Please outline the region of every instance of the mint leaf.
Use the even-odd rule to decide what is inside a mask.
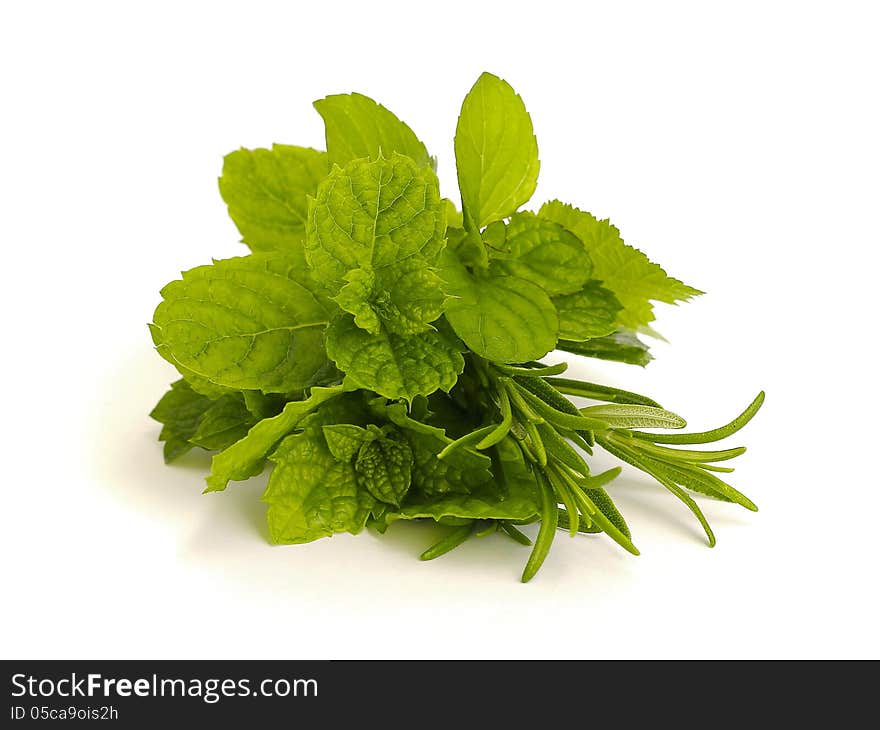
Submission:
[[[410,487],[413,462],[413,453],[408,445],[389,438],[378,438],[362,444],[354,465],[359,485],[367,490],[373,497],[384,503],[398,506]]]
[[[295,258],[277,252],[223,260],[184,272],[182,280],[171,282],[162,290],[163,302],[157,307],[151,329],[158,352],[170,362],[215,384],[232,388],[261,390],[265,392],[285,392],[313,385],[329,365],[323,349],[323,332],[329,319],[329,304],[308,274],[298,267]]]
[[[440,438],[436,433],[432,434],[410,429],[404,432],[412,450],[414,461],[412,481],[415,488],[427,495],[437,495],[452,492],[468,493],[475,488],[492,480],[492,475],[490,471],[491,461],[486,455],[464,448],[457,449],[444,459],[439,459],[438,455],[448,444],[448,439]]]
[[[410,128],[390,111],[370,98],[358,93],[329,96],[314,102],[314,106],[323,119],[325,126],[326,142],[330,163],[342,166],[357,158],[375,158],[381,155],[388,157],[395,152],[411,158],[420,166],[428,166],[433,164],[424,145]]]
[[[447,391],[454,385],[464,366],[460,343],[452,336],[444,331],[430,331],[412,335],[401,335],[389,332],[383,327],[378,334],[373,335],[359,328],[350,314],[336,319],[327,330],[326,346],[329,356],[346,375],[346,382],[351,385],[371,390],[387,398],[412,400],[416,395],[427,395],[439,389]]]
[[[522,362],[542,357],[555,347],[559,328],[557,312],[550,298],[539,286],[520,278],[505,276],[477,277],[469,273],[450,250],[441,257],[441,274],[448,299],[445,314],[451,326],[469,348],[482,357],[497,362]]]
[[[323,433],[331,454],[339,461],[350,462],[354,460],[363,445],[376,437],[370,431],[357,425],[347,424],[333,424],[323,426]]]
[[[208,450],[221,450],[244,438],[255,421],[252,415],[248,410],[240,393],[225,395],[213,403],[205,412],[195,432],[189,439],[192,443]]]
[[[170,462],[191,450],[193,446],[190,440],[197,430],[201,420],[214,403],[212,399],[194,391],[185,380],[179,380],[174,382],[151,412],[150,417],[163,424],[159,438],[164,444],[163,448],[165,461]]]
[[[342,310],[353,315],[357,326],[373,334],[378,334],[382,327],[382,322],[374,307],[372,300],[375,283],[375,275],[369,268],[351,270],[345,276],[345,283],[340,289],[334,300]]]
[[[395,153],[388,159],[358,159],[341,168],[336,168],[320,186],[310,209],[306,256],[312,271],[326,284],[340,306],[355,315],[357,324],[376,334],[380,320],[392,332],[403,334],[428,330],[431,322],[442,314],[443,295],[432,269],[444,244],[446,206],[440,197],[437,178],[429,168],[420,168],[410,159]]]
[[[457,124],[454,144],[458,178],[466,227],[476,231],[489,223],[512,215],[520,206],[528,201],[535,190],[539,168],[537,144],[529,115],[522,100],[507,82],[489,73],[483,73],[465,98]]]
[[[442,429],[413,417],[403,403],[387,403],[382,399],[375,399],[368,404],[374,416],[389,421],[399,427],[412,450],[414,458],[412,481],[413,487],[429,495],[444,494],[448,492],[467,492],[471,489],[492,480],[491,458],[468,448],[457,449],[442,460],[437,457],[452,441]]]
[[[265,394],[258,391],[250,390],[242,391],[243,400],[246,408],[253,416],[255,421],[273,417],[279,414],[283,408],[286,402],[283,396],[276,394]]]
[[[443,314],[445,298],[442,288],[442,280],[434,268],[428,268],[425,262],[417,258],[407,258],[397,264],[376,270],[376,280],[371,301],[372,307],[389,331],[400,334],[413,334],[433,329],[432,323]],[[429,262],[433,265],[436,261],[435,257]]]
[[[246,436],[213,457],[210,476],[206,480],[208,485],[205,492],[224,490],[229,481],[244,480],[261,472],[266,458],[278,442],[296,428],[300,422],[322,404],[342,394],[346,390],[342,385],[326,388],[318,387],[312,388],[310,396],[306,400],[289,402],[278,416],[262,420],[252,427]]]
[[[516,276],[538,285],[551,296],[571,294],[581,289],[590,278],[592,266],[589,256],[580,240],[573,234],[557,223],[539,218],[532,212],[524,212],[513,215],[506,227],[499,223],[492,224],[484,231],[483,239],[489,247],[491,266],[490,270],[498,274]]]
[[[254,251],[285,251],[293,255],[301,252],[307,214],[307,196],[314,195],[319,182],[329,173],[327,154],[310,148],[276,144],[270,149],[240,149],[225,156],[219,186],[221,195],[228,207],[229,214],[242,236],[243,241]]]
[[[622,307],[616,296],[597,281],[589,281],[579,292],[553,298],[559,317],[559,335],[561,339],[581,341],[614,333],[616,329],[616,321]]]
[[[399,519],[431,518],[438,521],[451,518],[528,520],[536,516],[539,510],[537,493],[533,477],[525,473],[519,473],[508,481],[506,495],[503,500],[499,500],[497,489],[486,480],[476,485],[471,484],[466,493],[455,493],[448,490],[435,496],[420,496],[416,493],[411,492],[400,509],[389,513],[384,518],[389,522]]]
[[[617,228],[611,225],[608,220],[599,220],[590,214],[558,201],[551,201],[543,205],[539,213],[540,217],[560,224],[575,234],[584,244],[593,262],[593,277],[614,293],[624,308],[618,316],[618,323],[621,327],[637,330],[654,320],[652,300],[673,304],[679,301],[684,301],[703,293],[669,276],[660,266],[652,262],[640,251],[624,243]]]
[[[280,444],[271,457],[275,465],[262,500],[269,504],[267,515],[270,538],[274,543],[304,543],[340,532],[356,533],[363,529],[375,501],[366,490],[359,488],[353,464],[335,459],[329,450],[319,427],[312,427],[300,434],[289,436]]]
[[[413,334],[435,329],[430,323],[436,320],[442,313],[445,300],[439,276],[422,261],[415,258],[403,259],[399,264],[379,269],[374,273],[368,269],[354,269],[346,275],[346,283],[334,300],[343,310],[353,314],[357,325],[371,333],[378,334],[383,324],[391,332],[399,334]]]
[[[179,362],[173,363],[180,374],[193,391],[207,397],[211,400],[215,400],[227,394],[231,393],[240,392],[236,389],[219,385],[196,373],[184,367]],[[154,339],[156,345],[154,328],[148,324],[148,326]]]

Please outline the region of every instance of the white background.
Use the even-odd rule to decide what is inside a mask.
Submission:
[[[879,655],[876,539],[878,519],[876,342],[880,180],[877,17],[874,3],[561,3],[529,3],[181,3],[7,2],[0,11],[0,230],[2,234],[2,459],[0,651],[5,658],[680,657],[875,657]],[[720,543],[711,551],[685,508],[642,475],[629,471],[612,487],[643,554],[634,559],[603,538],[558,538],[543,569],[530,585],[517,582],[528,552],[499,536],[473,542],[431,564],[415,559],[435,533],[402,525],[386,535],[339,536],[297,548],[267,544],[260,479],[208,497],[200,494],[209,459],[197,455],[164,467],[155,424],[146,415],[175,374],[152,350],[147,328],[161,286],[183,269],[245,251],[216,191],[223,153],[279,142],[323,146],[322,125],[309,103],[325,94],[359,90],[381,101],[410,123],[439,160],[444,193],[454,195],[452,136],[461,98],[484,68],[506,77],[525,98],[538,135],[543,168],[535,203],[558,196],[611,220],[673,275],[710,292],[686,307],[659,306],[657,328],[667,336],[648,369],[578,361],[574,373],[651,394],[701,429],[725,422],[765,387],[766,409],[736,440],[749,445],[733,481],[762,507],[758,514],[703,501]]]

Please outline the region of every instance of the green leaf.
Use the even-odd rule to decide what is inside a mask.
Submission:
[[[372,300],[375,283],[375,276],[371,269],[352,269],[344,277],[346,283],[340,288],[339,292],[333,299],[341,309],[353,315],[355,323],[358,327],[374,334],[378,334],[382,327],[382,322],[373,305]]]
[[[329,450],[338,461],[350,462],[354,460],[362,446],[374,437],[367,429],[351,424],[324,425],[323,431]]]
[[[279,414],[283,408],[286,402],[284,396],[277,394],[266,394],[253,390],[241,391],[246,409],[254,416],[255,421],[273,417]]]
[[[475,277],[462,265],[453,252],[447,251],[441,257],[441,275],[444,281],[444,290],[450,298],[446,304],[446,318],[456,333],[472,351],[484,358],[499,362],[522,362],[542,357],[555,347],[557,341],[558,319],[555,307],[543,289],[528,281],[514,277]]]
[[[376,417],[390,421],[401,429],[414,454],[413,487],[429,495],[444,494],[450,492],[468,492],[494,479],[490,469],[492,462],[486,455],[467,448],[459,449],[440,461],[438,456],[452,441],[443,429],[413,418],[403,403],[385,403],[383,399],[374,399],[370,404],[371,411]]]
[[[599,419],[606,422],[610,427],[620,429],[651,428],[677,429],[686,427],[686,421],[675,413],[664,409],[650,406],[627,404],[604,404],[582,408],[579,411],[585,416]]]
[[[247,408],[240,393],[225,395],[213,403],[206,411],[197,429],[190,439],[192,443],[209,450],[221,450],[244,438],[255,420]]]
[[[359,93],[329,95],[323,99],[314,102],[314,107],[322,117],[325,125],[326,144],[331,164],[344,165],[353,160],[366,157],[375,158],[380,155],[389,156],[394,152],[411,158],[420,166],[432,166],[433,162],[424,145],[416,136],[412,129],[382,105]]]
[[[611,523],[616,528],[629,539],[633,538],[631,532],[623,516],[619,511],[611,498],[605,489],[600,488],[586,490],[587,496],[599,510]]]
[[[346,276],[347,283],[334,299],[343,310],[353,314],[356,325],[376,335],[383,324],[391,332],[398,334],[413,334],[434,329],[430,323],[442,316],[445,299],[442,288],[442,281],[433,269],[428,269],[424,261],[414,258],[407,258],[393,265],[378,270],[374,273],[367,269],[352,270]]]
[[[702,292],[668,276],[660,266],[652,262],[640,251],[624,243],[617,228],[611,225],[608,220],[599,220],[590,214],[558,201],[551,201],[543,205],[539,213],[540,217],[560,224],[575,234],[584,244],[593,262],[593,277],[599,280],[616,295],[623,307],[618,317],[618,325],[635,331],[654,320],[652,300],[673,304],[679,301],[686,301]]]
[[[562,339],[557,343],[557,348],[574,354],[606,360],[638,365],[644,367],[653,359],[646,345],[630,332],[621,330],[609,336],[594,338],[581,342]]]
[[[506,227],[506,236],[502,223],[494,224],[487,228],[487,233],[497,225],[505,236],[500,250],[490,249],[491,269],[500,274],[516,276],[538,285],[550,295],[571,294],[581,289],[590,278],[592,266],[589,256],[580,240],[573,234],[558,224],[539,218],[531,211],[514,214]],[[484,232],[484,242],[488,238]]]
[[[537,493],[534,478],[516,478],[509,483],[506,498],[499,501],[497,489],[487,481],[478,486],[472,487],[469,493],[441,493],[434,497],[421,496],[411,491],[400,510],[386,515],[386,520],[429,518],[439,521],[450,518],[527,520],[536,516],[539,510]]]
[[[410,488],[414,454],[408,445],[389,438],[378,438],[362,445],[355,463],[355,468],[359,485],[364,488],[379,501],[398,506]]]
[[[225,157],[222,174],[219,180],[220,193],[245,243],[254,251],[283,251],[296,256],[302,261],[302,250],[307,214],[307,196],[314,195],[319,183],[329,172],[327,153],[308,148],[276,144],[270,149],[236,150]]]
[[[150,417],[164,425],[160,433],[159,440],[164,442],[164,457],[166,462],[170,462],[190,451],[193,446],[189,439],[195,434],[204,415],[214,403],[212,399],[194,391],[185,380],[179,380],[174,382],[151,412]]]
[[[151,329],[158,352],[169,361],[215,384],[231,388],[262,390],[266,392],[287,392],[315,384],[329,365],[322,343],[330,306],[308,274],[299,267],[295,258],[278,252],[222,260],[184,272],[182,280],[173,281],[162,290],[163,302],[157,307]]]
[[[598,281],[591,280],[577,293],[554,297],[552,301],[556,307],[559,318],[561,339],[579,341],[606,336],[614,333],[616,329],[616,321],[622,306],[616,297],[610,290],[603,287]]]
[[[465,366],[460,343],[443,330],[410,335],[400,335],[389,332],[383,327],[379,334],[373,335],[357,327],[351,314],[336,319],[327,330],[326,346],[328,354],[346,375],[346,382],[375,392],[387,398],[412,400],[416,395],[427,395],[439,389],[449,392]]]
[[[252,427],[246,436],[212,458],[211,475],[206,479],[208,486],[206,492],[225,490],[228,482],[234,480],[244,480],[261,472],[266,458],[280,440],[292,432],[304,418],[322,404],[342,394],[346,390],[342,385],[327,388],[314,387],[306,400],[288,402],[281,413],[275,417],[262,420]]]
[[[445,206],[440,198],[437,177],[430,169],[420,168],[409,158],[395,153],[388,158],[356,159],[342,168],[335,168],[319,186],[317,194],[310,206],[306,254],[314,273],[336,293],[350,270],[368,266],[376,270],[409,257],[420,257],[428,262],[434,260],[444,246]]]
[[[325,536],[347,531],[355,534],[363,529],[374,503],[373,497],[358,486],[354,468],[351,463],[338,461],[330,452],[319,428],[311,428],[300,434],[289,436],[282,441],[271,457],[275,465],[262,500],[269,504],[267,515],[270,539],[275,543],[306,543]]]
[[[358,159],[341,168],[336,168],[320,186],[310,209],[306,255],[313,272],[326,284],[340,306],[355,315],[357,324],[375,333],[380,320],[393,332],[402,334],[428,330],[442,312],[443,296],[437,276],[432,269],[444,244],[446,206],[440,197],[437,178],[429,168],[420,168],[410,159],[395,153],[388,159]]]
[[[460,187],[466,227],[474,231],[492,222],[510,216],[523,204],[529,200],[535,189],[539,168],[537,144],[529,115],[522,100],[507,82],[489,73],[483,73],[463,101],[454,141],[458,180]]]
[[[420,430],[405,430],[405,436],[413,452],[414,462],[412,480],[413,487],[427,495],[439,495],[452,492],[469,493],[486,483],[492,481],[491,466],[491,459],[470,449],[460,448],[442,460],[437,457],[450,441],[444,436],[440,436],[436,433],[430,434]]]

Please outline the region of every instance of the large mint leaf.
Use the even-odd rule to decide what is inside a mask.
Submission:
[[[363,529],[374,503],[372,496],[358,485],[354,467],[350,462],[342,462],[333,457],[319,428],[308,428],[303,433],[287,437],[272,454],[271,459],[275,465],[262,499],[269,504],[267,516],[270,539],[276,543],[304,543],[340,532],[356,533]]]
[[[240,389],[255,389],[267,392],[287,392],[312,385],[329,365],[323,347],[323,332],[327,324],[329,304],[306,272],[299,268],[294,257],[274,252],[224,260],[184,272],[182,280],[171,282],[162,290],[163,302],[157,307],[151,329],[158,352],[172,363],[218,385]]]
[[[316,109],[324,120],[327,148],[331,163],[342,166],[355,159],[367,157],[375,158],[381,154],[388,157],[394,152],[410,157],[420,166],[432,165],[432,161],[424,145],[408,126],[382,105],[359,93],[330,95],[313,103]]]
[[[411,159],[395,153],[390,158],[358,159],[341,168],[336,168],[319,187],[316,198],[311,203],[306,249],[307,261],[318,278],[326,284],[340,306],[355,315],[357,324],[376,333],[380,319],[392,333],[424,332],[442,312],[443,297],[432,269],[444,244],[446,206],[440,197],[437,179],[432,170],[418,167]]]
[[[609,335],[615,332],[617,318],[622,307],[616,296],[597,281],[589,281],[579,292],[553,298],[559,317],[560,328],[559,335],[560,339],[579,341]]]
[[[447,391],[452,388],[464,367],[461,344],[454,337],[442,330],[410,335],[399,335],[382,328],[378,334],[372,334],[358,327],[350,314],[336,319],[327,331],[326,345],[328,354],[346,375],[346,382],[350,385],[374,391],[387,398],[412,400],[416,395],[427,395],[439,389]]]
[[[302,420],[322,404],[342,394],[346,390],[341,385],[328,388],[316,387],[311,389],[310,395],[306,400],[288,402],[281,413],[274,417],[261,420],[251,428],[246,436],[213,457],[210,476],[206,480],[208,485],[205,492],[224,490],[229,482],[244,480],[261,472],[266,458],[280,440],[292,432]]]
[[[229,214],[239,230],[245,243],[254,251],[282,251],[301,256],[307,213],[307,197],[315,194],[319,182],[330,172],[326,153],[308,148],[276,144],[270,149],[241,149],[226,155],[219,183],[221,195],[228,206]]]
[[[490,249],[491,270],[501,274],[516,276],[538,285],[550,295],[562,295],[577,292],[589,280],[592,268],[589,256],[580,240],[572,233],[554,222],[540,219],[532,212],[524,212],[513,215],[505,229],[501,224],[495,224],[504,237],[501,250]],[[493,230],[491,225],[487,232]]]
[[[462,199],[466,227],[474,230],[511,215],[523,204],[529,200],[535,189],[539,168],[537,144],[529,115],[522,100],[507,82],[489,73],[483,73],[463,101],[455,136],[454,144],[458,178]]]
[[[151,412],[150,417],[162,424],[159,440],[165,443],[163,448],[165,461],[170,462],[191,450],[193,446],[190,440],[197,430],[205,414],[215,402],[210,398],[194,391],[185,380],[179,380],[174,382]]]
[[[558,317],[554,305],[544,290],[535,284],[517,277],[503,276],[475,277],[462,265],[453,252],[447,251],[441,258],[441,275],[444,281],[444,291],[449,297],[445,309],[446,318],[456,333],[472,351],[484,358],[499,362],[522,362],[541,358],[556,346],[558,331]]]
[[[583,243],[593,263],[593,277],[614,293],[623,307],[617,318],[618,325],[636,331],[654,320],[652,300],[673,304],[678,301],[684,301],[703,293],[669,276],[660,266],[650,261],[644,253],[623,242],[619,230],[607,220],[599,220],[590,214],[558,201],[551,201],[542,206],[539,216],[544,219],[554,221],[574,233]]]

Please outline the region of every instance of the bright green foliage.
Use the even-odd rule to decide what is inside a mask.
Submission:
[[[310,398],[290,401],[276,417],[262,419],[250,430],[246,436],[213,457],[210,477],[206,479],[208,486],[205,491],[219,491],[225,489],[229,481],[240,481],[260,473],[263,468],[265,460],[278,442],[297,427],[300,421],[325,402],[340,395],[344,392],[343,386],[339,385],[327,388],[312,388]]]
[[[580,240],[560,225],[537,217],[534,213],[524,212],[514,215],[507,226],[504,239],[499,249],[490,249],[491,268],[505,274],[522,278],[540,286],[549,296],[577,293],[590,279],[592,268],[589,256]]]
[[[235,393],[225,395],[213,403],[206,411],[195,432],[189,439],[192,443],[208,450],[220,450],[224,449],[245,437],[249,429],[254,423],[253,416],[247,408],[241,394]]]
[[[323,426],[323,433],[329,449],[333,456],[338,460],[348,462],[354,460],[363,445],[368,442],[373,440],[374,436],[369,430],[352,424],[334,424]]]
[[[583,341],[606,336],[614,333],[617,327],[617,319],[622,307],[615,295],[597,281],[593,280],[586,283],[582,289],[572,294],[554,297],[553,301],[559,317],[559,337],[566,340]]]
[[[368,492],[359,488],[353,465],[336,460],[330,452],[320,431],[315,429],[307,429],[303,433],[286,438],[271,456],[275,466],[262,499],[268,503],[268,521],[270,538],[277,543],[303,543],[339,532],[357,533],[363,528],[375,501]]]
[[[554,221],[574,233],[583,243],[593,263],[593,276],[614,293],[624,308],[617,319],[619,326],[637,330],[654,320],[652,300],[673,304],[679,301],[686,301],[702,292],[668,276],[660,266],[652,262],[640,251],[624,243],[619,231],[607,220],[599,220],[590,214],[558,201],[552,201],[542,206],[539,216],[544,219]]]
[[[443,331],[430,331],[415,335],[400,335],[392,333],[383,328],[375,335],[357,327],[352,315],[345,315],[334,321],[327,331],[327,352],[341,370],[346,373],[346,383],[373,391],[388,398],[410,400],[416,396],[429,394],[439,389],[446,391],[451,389],[464,367],[461,349],[456,339]]]
[[[194,445],[191,441],[206,413],[214,403],[212,399],[194,391],[184,379],[173,382],[170,388],[150,413],[150,417],[163,424],[159,438],[164,444],[164,455],[166,462],[170,462],[191,450]]]
[[[760,409],[764,393],[727,426],[696,433],[683,432],[684,420],[646,395],[565,376],[566,362],[538,360],[553,351],[645,366],[652,357],[635,332],[651,335],[654,302],[677,303],[701,292],[681,283],[622,240],[617,227],[555,200],[535,212],[520,210],[536,189],[539,161],[532,123],[521,98],[501,79],[485,72],[464,99],[453,144],[463,210],[441,194],[433,160],[410,127],[385,108],[362,94],[333,95],[314,103],[325,123],[327,152],[285,145],[233,152],[225,158],[219,189],[251,254],[191,269],[165,287],[150,328],[157,351],[181,373],[150,415],[159,422],[167,462],[196,447],[214,452],[206,491],[219,491],[272,465],[265,494],[270,539],[278,543],[301,543],[370,526],[382,534],[392,522],[421,520],[444,526],[440,539],[421,554],[423,561],[438,558],[471,538],[497,534],[532,549],[521,578],[529,581],[544,564],[557,533],[599,533],[638,556],[629,527],[613,499],[616,468],[592,475],[588,462],[598,447],[649,475],[693,513],[713,546],[716,539],[693,494],[756,510],[748,498],[722,478],[745,448],[699,448],[737,433]],[[529,535],[518,527],[539,522]]]
[[[166,359],[218,385],[232,388],[261,390],[265,392],[284,392],[313,385],[328,363],[322,344],[324,330],[329,320],[329,304],[308,272],[298,269],[294,258],[281,254],[256,254],[246,257],[228,259],[184,272],[182,279],[170,283],[162,291],[163,301],[156,309],[152,331],[157,350]]]
[[[412,478],[413,454],[408,444],[387,438],[379,437],[364,443],[359,451],[354,465],[359,485],[365,489],[376,499],[385,503],[399,506],[411,485]]]
[[[444,290],[449,297],[446,307],[446,317],[456,333],[473,352],[487,359],[500,362],[522,362],[542,357],[556,345],[558,330],[558,317],[555,307],[546,292],[535,284],[520,278],[508,276],[478,276],[470,271],[450,252],[441,258],[442,273]]]
[[[308,148],[276,144],[270,149],[238,150],[226,156],[219,184],[221,194],[228,207],[230,216],[240,231],[244,242],[254,251],[282,251],[292,255],[301,255],[307,212],[307,197],[315,194],[319,182],[327,175],[329,168],[326,153]]]
[[[330,95],[313,103],[325,123],[328,155],[331,163],[342,166],[353,160],[364,158],[374,159],[381,155],[388,157],[395,152],[413,159],[419,166],[431,165],[431,160],[424,145],[409,127],[386,108],[360,93]]]
[[[395,153],[388,157],[355,159],[342,168],[335,168],[318,187],[317,195],[310,205],[306,249],[306,257],[313,274],[334,293],[343,284],[345,275],[353,269],[378,270],[399,265],[402,261],[415,258],[429,265],[435,261],[444,244],[446,206],[441,201],[436,175],[428,168],[420,168],[409,158]]]
[[[466,227],[479,228],[512,215],[531,198],[536,186],[539,168],[537,144],[530,117],[521,98],[507,82],[489,73],[483,73],[465,98],[458,121],[455,138],[455,156]]]

